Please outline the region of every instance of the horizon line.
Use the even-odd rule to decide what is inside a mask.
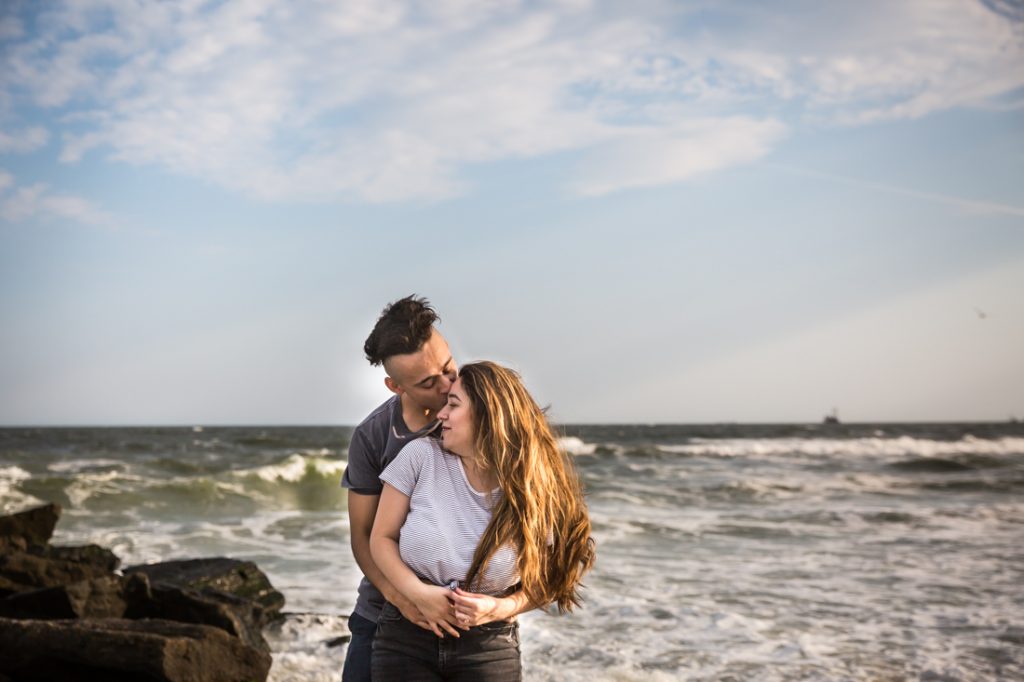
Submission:
[[[670,421],[594,422],[573,421],[551,422],[555,426],[591,426],[596,427],[619,426],[643,426],[648,427],[671,426],[842,426],[964,424],[1015,424],[1024,422],[1021,418],[1012,415],[999,419],[946,419],[841,421],[833,424],[822,421],[741,421],[733,420],[680,422]],[[354,428],[359,424],[323,423],[190,423],[143,423],[125,424],[51,423],[29,424],[0,424],[0,429],[18,429],[51,428],[55,429],[90,428],[102,429],[161,428],[203,429],[210,428]]]

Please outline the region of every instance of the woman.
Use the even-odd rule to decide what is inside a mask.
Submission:
[[[579,604],[580,580],[595,558],[590,522],[578,477],[568,456],[561,452],[548,422],[516,373],[489,361],[464,366],[438,416],[442,423],[441,441],[425,437],[407,445],[381,475],[384,485],[370,541],[373,558],[390,582],[425,614],[433,633],[409,622],[389,603],[381,614],[372,654],[374,682],[390,680],[520,680],[520,666],[517,612],[554,603],[562,613]]]

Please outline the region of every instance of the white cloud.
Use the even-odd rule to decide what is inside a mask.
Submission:
[[[1019,25],[978,3],[955,0],[823,4],[810,14],[785,6],[653,3],[631,6],[573,1],[527,5],[514,0],[418,2],[412,0],[288,3],[274,1],[129,3],[106,0],[79,0],[52,7],[36,22],[42,33],[8,41],[0,66],[8,74],[0,94],[7,101],[26,91],[36,107],[60,109],[67,123],[60,160],[73,163],[94,148],[128,163],[156,165],[264,198],[329,200],[352,198],[374,201],[447,197],[465,190],[473,164],[565,152],[585,153],[583,171],[570,183],[584,194],[681,180],[763,156],[799,120],[851,124],[922,115],[956,106],[984,106],[1024,85],[1024,54]]]
[[[21,131],[10,133],[0,132],[0,154],[13,153],[27,153],[45,146],[49,138],[49,134],[45,128],[36,126]]]
[[[71,195],[53,193],[45,183],[37,183],[32,185],[17,187],[11,192],[0,198],[0,219],[12,223],[24,222],[33,219],[59,219],[99,227],[117,227],[113,217],[84,198]],[[14,179],[8,174],[0,173],[0,189],[14,186]]]
[[[4,192],[10,187],[12,187],[14,183],[14,179],[12,175],[4,170],[0,169],[0,195]]]
[[[38,212],[39,200],[45,189],[45,185],[37,184],[29,187],[22,187],[18,189],[0,205],[0,216],[10,222],[21,222],[34,215]]]
[[[881,120],[918,117],[959,106],[985,106],[991,99],[1024,87],[1024,43],[1021,39],[1021,25],[973,0],[906,0],[902,2],[822,4],[811,17],[792,13],[771,17],[771,23],[736,32],[728,46],[717,44],[715,50],[731,46],[741,51],[724,50],[722,58],[783,98],[802,100],[806,115],[827,122],[862,124]],[[769,72],[759,68],[763,64],[773,64]]]
[[[759,121],[740,118],[690,122],[675,130],[655,132],[641,131],[634,137],[615,140],[588,155],[579,173],[580,178],[573,188],[576,193],[587,196],[599,195],[624,188],[663,185],[682,181],[717,170],[754,161],[766,154],[785,132],[784,126],[775,120]]]
[[[15,17],[0,17],[0,39],[13,39],[22,37],[24,34],[24,28],[21,22]]]
[[[59,161],[63,163],[75,163],[81,160],[85,153],[91,149],[103,144],[105,139],[103,135],[97,132],[93,132],[82,135],[65,134],[63,141],[64,143],[59,156]]]

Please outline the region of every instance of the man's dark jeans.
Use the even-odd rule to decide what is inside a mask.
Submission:
[[[459,639],[449,635],[441,638],[405,619],[397,608],[389,603],[384,607],[377,625],[377,634],[373,641],[372,672],[373,682],[434,682],[442,680],[461,682],[519,682],[521,678],[520,646],[518,622],[495,622],[474,627],[467,631],[460,631]]]
[[[343,668],[342,682],[371,682],[371,659],[373,643],[377,624],[353,612],[350,617],[348,623],[351,636]]]

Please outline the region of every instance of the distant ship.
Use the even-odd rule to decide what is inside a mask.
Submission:
[[[823,424],[839,424],[840,422],[838,417],[836,408],[833,408],[832,413],[825,416],[823,420]]]

